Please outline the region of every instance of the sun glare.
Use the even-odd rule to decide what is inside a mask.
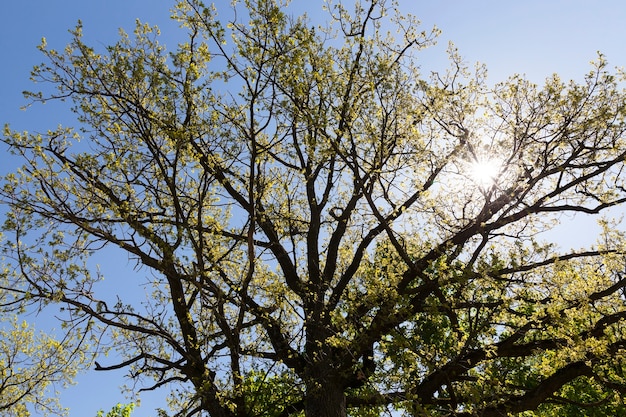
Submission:
[[[477,160],[472,163],[469,168],[469,174],[471,179],[478,185],[482,187],[487,187],[493,185],[496,181],[502,166],[502,162],[497,159],[490,159],[486,160]]]

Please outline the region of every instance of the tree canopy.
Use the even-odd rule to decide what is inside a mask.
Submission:
[[[624,410],[625,239],[614,223],[604,218],[596,246],[578,250],[563,249],[543,237],[567,213],[599,214],[625,202],[626,102],[622,72],[611,72],[601,54],[582,82],[564,82],[555,74],[540,87],[517,75],[495,85],[487,83],[485,67],[469,68],[452,46],[448,72],[421,74],[419,50],[434,44],[438,30],[421,28],[413,17],[402,15],[393,1],[373,0],[355,6],[329,5],[327,24],[288,15],[281,0],[245,0],[223,7],[185,0],[172,11],[187,39],[169,53],[159,41],[159,29],[138,22],[133,34],[122,33],[117,43],[100,49],[84,44],[80,23],[64,51],[40,45],[47,62],[34,68],[32,78],[44,85],[42,92],[26,93],[35,102],[65,100],[73,104],[77,127],[60,126],[43,133],[16,132],[6,126],[2,140],[24,165],[4,178],[0,199],[9,209],[4,225],[2,291],[10,293],[10,305],[31,308],[59,304],[71,339],[90,338],[102,354],[113,348],[117,354],[97,360],[95,370],[127,369],[129,377],[148,390],[172,388],[171,412],[181,416],[208,415],[213,417],[378,415],[395,408],[413,416],[457,416],[548,415],[566,409]],[[112,247],[137,265],[123,281],[147,289],[145,300],[112,302],[91,257]]]
[[[87,358],[74,342],[81,339],[71,332],[61,341],[43,332],[38,333],[25,321],[21,321],[15,316],[1,323],[0,332],[0,416],[13,417],[28,417],[32,411],[47,414],[63,415],[67,412],[58,401],[59,390],[71,383],[79,367]]]
[[[131,414],[134,408],[134,403],[129,404],[118,404],[113,407],[108,413],[107,411],[106,417],[130,417]],[[95,417],[105,417],[104,411],[100,410]]]

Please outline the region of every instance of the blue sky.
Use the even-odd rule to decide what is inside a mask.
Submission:
[[[565,79],[581,79],[590,68],[589,62],[595,59],[597,51],[604,52],[611,66],[626,67],[626,2],[619,0],[587,1],[579,0],[529,0],[525,1],[483,0],[468,1],[454,0],[400,0],[402,10],[412,13],[422,20],[425,30],[436,24],[443,32],[437,46],[422,54],[423,67],[445,69],[445,48],[451,39],[468,62],[480,61],[488,65],[490,81],[499,81],[515,73],[521,73],[537,83],[556,71]],[[72,120],[72,115],[58,111],[59,107],[51,104],[34,106],[25,112],[19,109],[25,102],[21,94],[24,89],[36,89],[28,79],[30,68],[43,60],[36,47],[44,36],[51,47],[61,49],[69,39],[68,29],[74,27],[78,19],[83,20],[85,37],[88,42],[101,46],[114,42],[119,27],[132,31],[136,18],[161,27],[165,44],[172,50],[178,35],[176,25],[168,20],[171,2],[159,0],[29,0],[25,1],[3,1],[0,5],[0,51],[2,55],[0,70],[0,123],[10,123],[14,129],[41,131]],[[100,408],[108,409],[119,401],[126,401],[117,388],[124,383],[123,372],[109,374],[90,372],[78,378],[79,384],[63,393],[62,402],[71,408],[71,416],[90,417]],[[163,393],[142,396],[142,406],[134,412],[133,417],[155,416],[154,407],[162,404]],[[322,16],[320,0],[294,0],[298,10],[306,10],[310,16]],[[16,162],[0,149],[0,174],[16,166]]]

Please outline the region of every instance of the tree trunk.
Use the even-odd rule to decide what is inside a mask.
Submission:
[[[307,338],[306,347],[306,356],[311,359],[306,366],[304,375],[305,391],[304,405],[305,417],[347,417],[347,404],[344,391],[345,387],[345,379],[340,378],[341,372],[336,362],[336,353],[327,341],[332,334],[327,322],[323,317],[321,305],[314,305],[308,309],[314,313],[307,314],[306,333]],[[323,299],[322,291],[318,290],[318,299]]]
[[[347,417],[346,399],[343,387],[337,383],[336,378],[333,378],[328,375],[319,375],[319,377],[309,380],[306,385],[305,408],[305,417]],[[320,374],[322,372],[314,372]]]

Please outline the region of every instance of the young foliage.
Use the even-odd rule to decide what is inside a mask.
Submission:
[[[64,415],[68,413],[57,401],[58,391],[69,384],[76,374],[78,368],[85,358],[72,344],[73,338],[71,334],[63,340],[57,340],[50,336],[43,333],[38,333],[24,321],[20,322],[16,317],[11,320],[3,322],[0,328],[0,415],[8,417],[27,417],[34,411],[41,415]]]
[[[108,413],[107,411],[106,417],[130,417],[131,414],[134,408],[134,403],[128,404],[118,404],[113,407]],[[105,417],[104,411],[102,410],[98,412],[96,417]]]
[[[33,80],[49,83],[55,89],[29,95],[34,101],[69,100],[77,117],[78,130],[61,126],[42,135],[6,129],[3,140],[25,163],[19,171],[6,177],[0,197],[10,208],[5,225],[8,287],[23,305],[64,305],[68,329],[80,329],[103,342],[101,350],[118,349],[119,362],[95,363],[96,370],[127,368],[131,378],[148,389],[173,388],[171,406],[176,415],[246,416],[303,414],[312,417],[379,414],[396,407],[409,415],[497,416],[526,412],[548,413],[561,407],[619,406],[624,380],[624,237],[608,222],[597,246],[570,252],[539,240],[539,232],[549,230],[567,213],[597,214],[626,202],[624,178],[626,94],[619,86],[624,75],[610,73],[601,55],[582,83],[564,82],[554,75],[541,87],[515,76],[491,88],[485,81],[485,68],[469,69],[451,46],[449,71],[426,77],[418,71],[419,50],[432,44],[438,31],[422,31],[414,18],[403,16],[393,1],[358,2],[353,10],[329,3],[329,23],[323,26],[289,15],[287,5],[277,0],[245,0],[226,6],[208,6],[197,0],[179,1],[173,13],[188,39],[168,54],[158,40],[158,30],[139,22],[134,32],[101,52],[83,43],[80,24],[64,52],[41,46],[48,62],[33,69]],[[88,263],[92,254],[113,247],[137,263],[125,282],[150,289],[145,300],[107,302],[106,286]],[[476,175],[482,165],[490,166],[487,174]]]

